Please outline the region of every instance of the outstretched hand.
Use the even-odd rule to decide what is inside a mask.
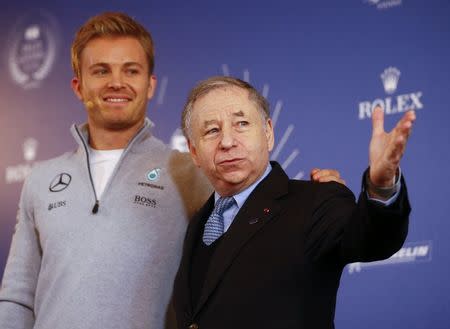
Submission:
[[[329,182],[334,181],[344,185],[346,184],[344,180],[340,177],[340,175],[339,171],[331,169],[323,169],[315,168],[311,170],[310,175],[311,180],[315,182]]]
[[[372,114],[372,125],[373,123],[372,136],[369,148],[370,180],[375,186],[382,187],[388,187],[392,186],[401,159],[405,150],[407,141],[411,133],[413,124],[416,118],[415,111],[410,111],[406,112],[392,131],[388,133],[384,131],[384,112],[380,107],[376,107]]]

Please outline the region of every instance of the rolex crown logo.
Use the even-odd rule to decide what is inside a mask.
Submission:
[[[385,92],[388,94],[392,94],[396,91],[400,75],[400,71],[397,68],[393,67],[388,67],[388,68],[384,70],[382,74],[380,76],[382,80]]]

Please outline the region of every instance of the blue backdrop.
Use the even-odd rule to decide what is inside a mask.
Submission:
[[[156,123],[155,134],[166,142],[177,141],[180,112],[188,91],[198,80],[221,74],[236,76],[249,81],[265,94],[271,103],[276,135],[276,145],[272,157],[282,163],[291,177],[306,178],[313,166],[337,168],[355,193],[359,194],[361,175],[368,163],[368,145],[371,130],[370,111],[377,104],[382,105],[386,113],[386,128],[390,130],[406,109],[415,108],[418,118],[401,166],[406,177],[413,209],[408,239],[404,247],[388,261],[349,265],[344,273],[338,299],[336,328],[450,328],[450,314],[449,203],[447,199],[450,158],[449,152],[450,132],[446,125],[450,120],[449,102],[450,78],[450,1],[389,0],[245,1],[132,1],[115,5],[105,0],[95,2],[83,0],[73,3],[49,4],[26,1],[11,3],[0,12],[0,134],[1,145],[0,174],[0,271],[4,267],[14,226],[18,200],[23,179],[34,163],[76,147],[68,130],[71,123],[85,121],[84,109],[71,90],[70,44],[77,29],[88,17],[107,10],[125,11],[142,23],[152,32],[156,46],[156,73],[158,77],[158,90],[148,109],[148,115]]]

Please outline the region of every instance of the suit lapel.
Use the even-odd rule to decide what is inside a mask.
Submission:
[[[180,265],[179,272],[179,280],[180,282],[179,287],[184,291],[181,291],[180,295],[184,299],[183,304],[188,305],[190,310],[193,310],[191,299],[191,287],[190,280],[191,264],[192,254],[198,239],[200,239],[200,233],[202,232],[205,220],[209,215],[211,213],[214,206],[214,193],[205,204],[191,220],[186,236],[183,255]]]
[[[236,216],[232,224],[228,230],[223,236],[211,260],[204,284],[199,302],[194,311],[194,316],[198,313],[218,284],[226,271],[248,241],[261,229],[270,221],[275,218],[280,209],[279,201],[277,199],[288,192],[288,177],[277,163],[272,163],[272,170],[268,176],[260,183],[250,195]]]

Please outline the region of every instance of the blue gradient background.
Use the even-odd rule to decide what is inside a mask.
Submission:
[[[379,75],[388,67],[393,66],[401,71],[398,88],[391,97],[421,91],[424,108],[417,111],[417,121],[402,163],[402,169],[406,177],[413,209],[407,242],[427,241],[432,244],[430,259],[426,261],[371,267],[354,274],[344,273],[338,298],[336,328],[394,328],[399,329],[450,328],[450,243],[448,237],[450,231],[448,194],[450,158],[449,154],[450,28],[450,1],[403,0],[400,6],[382,10],[365,0],[271,1],[130,1],[121,2],[81,0],[62,4],[26,1],[10,3],[0,12],[0,125],[0,271],[4,267],[13,231],[21,183],[7,184],[4,173],[7,167],[23,163],[22,143],[29,136],[40,141],[36,160],[43,160],[69,150],[75,146],[69,131],[71,122],[82,123],[85,119],[84,109],[71,91],[70,45],[77,28],[89,17],[105,10],[125,11],[142,23],[152,32],[156,46],[156,72],[161,86],[163,80],[167,80],[167,88],[161,103],[157,103],[158,92],[149,106],[148,115],[156,123],[155,134],[168,143],[179,122],[180,112],[188,91],[197,81],[213,75],[223,74],[223,64],[228,68],[230,75],[248,79],[258,89],[268,88],[268,98],[273,107],[280,100],[283,105],[275,127],[277,143],[290,124],[295,128],[277,159],[282,163],[295,148],[300,153],[286,170],[293,177],[302,170],[306,177],[314,166],[337,168],[355,193],[359,194],[361,175],[368,163],[368,146],[371,129],[371,120],[358,120],[358,103],[387,97]],[[54,68],[38,88],[25,90],[11,79],[8,68],[7,55],[15,24],[26,13],[33,13],[43,9],[56,18],[60,43]],[[386,115],[385,128],[390,130],[402,114]]]

